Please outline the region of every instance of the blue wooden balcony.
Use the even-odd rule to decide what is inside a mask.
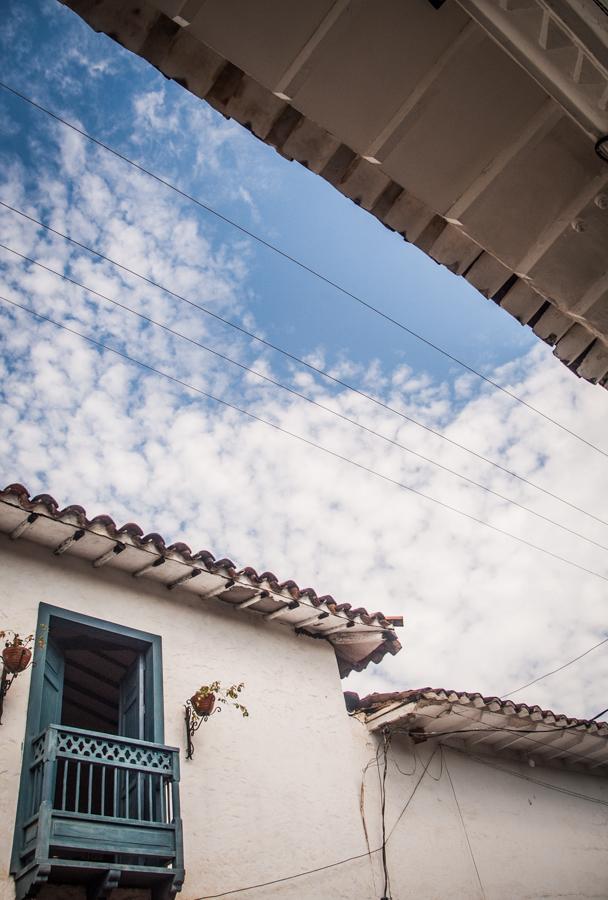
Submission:
[[[20,869],[15,873],[18,900],[35,896],[46,882],[86,885],[88,900],[107,897],[115,886],[150,888],[152,900],[170,900],[181,888],[184,876],[179,794],[179,761],[177,749],[143,741],[57,725],[51,725],[32,741],[29,771],[29,789],[20,825]]]

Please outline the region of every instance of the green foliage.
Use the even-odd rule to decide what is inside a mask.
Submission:
[[[203,685],[197,690],[192,699],[201,700],[212,694],[216,702],[231,705],[245,717],[249,717],[249,712],[246,706],[239,702],[239,695],[246,685],[242,682],[223,687],[219,681],[214,681],[209,684]]]
[[[0,630],[0,640],[5,640],[5,647],[21,647],[30,649],[34,641],[35,635],[31,634],[23,636],[11,629]],[[41,625],[40,630],[41,632],[36,639],[36,646],[42,648],[45,646],[44,631],[47,625]]]

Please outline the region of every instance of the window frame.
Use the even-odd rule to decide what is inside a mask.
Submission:
[[[32,740],[37,737],[46,660],[47,642],[46,638],[50,633],[51,619],[59,619],[106,632],[111,635],[129,639],[146,646],[145,695],[146,699],[145,720],[145,742],[164,744],[164,710],[162,656],[162,640],[160,636],[46,603],[39,603],[36,635],[45,638],[44,646],[35,647],[28,698],[19,790],[10,872],[15,873],[20,867],[20,826],[23,821],[23,811],[27,808],[29,776]]]

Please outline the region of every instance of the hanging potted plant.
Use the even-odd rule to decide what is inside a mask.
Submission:
[[[32,660],[32,647],[34,640],[33,633],[24,637],[10,629],[0,630],[0,640],[5,640],[5,645],[2,651],[2,662],[0,678],[0,725],[2,721],[4,699],[16,677],[28,668]],[[37,646],[44,647],[45,642],[42,634],[36,641]],[[40,626],[42,630],[46,626]]]
[[[232,705],[240,712],[243,717],[249,717],[248,708],[239,702],[239,696],[244,687],[244,682],[223,687],[218,680],[202,686],[185,703],[185,713],[187,733],[187,759],[192,759],[194,752],[192,737],[203,721],[207,721],[214,712],[220,712],[222,707],[215,704]]]
[[[215,681],[209,684],[202,685],[190,699],[190,703],[194,712],[200,717],[210,716],[214,710],[216,702],[223,704],[228,704],[234,706],[246,718],[249,714],[247,708],[238,701],[238,696],[244,687],[244,683],[234,684],[224,688],[219,681]]]
[[[11,630],[2,630],[0,633],[0,639],[6,639],[4,647],[2,651],[2,657],[5,669],[11,674],[19,674],[27,669],[32,659],[32,644],[34,640],[34,634],[23,637]]]

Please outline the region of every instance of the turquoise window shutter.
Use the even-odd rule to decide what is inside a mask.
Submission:
[[[44,671],[42,685],[38,731],[43,731],[51,724],[59,724],[61,719],[64,673],[65,664],[63,655],[58,647],[49,639],[47,643],[44,661]]]

